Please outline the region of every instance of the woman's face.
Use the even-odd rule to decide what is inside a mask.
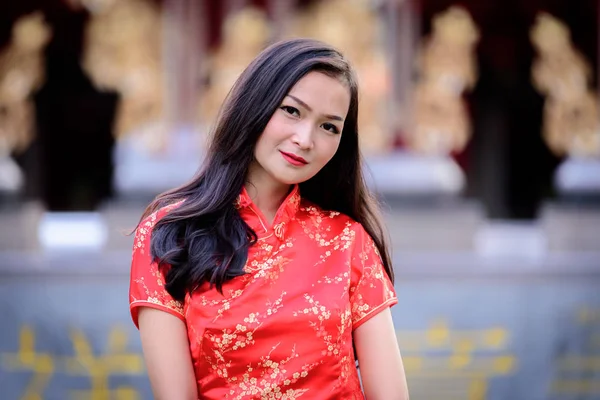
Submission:
[[[307,74],[294,85],[270,119],[265,129],[257,141],[255,148],[255,161],[251,168],[251,180],[261,179],[270,179],[275,184],[291,185],[307,181],[318,173],[332,158],[338,149],[350,101],[349,89],[340,80],[315,71]]]

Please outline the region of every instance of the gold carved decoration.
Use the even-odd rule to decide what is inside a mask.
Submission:
[[[453,6],[444,12],[433,18],[431,35],[423,40],[417,59],[418,78],[413,96],[412,122],[406,138],[407,146],[419,153],[435,155],[446,155],[463,150],[470,139],[471,133],[470,120],[463,97],[464,92],[473,88],[477,80],[477,72],[475,46],[479,39],[479,32],[468,11],[461,7]]]
[[[532,78],[534,87],[546,97],[544,111],[543,136],[548,146],[557,156],[587,157],[600,155],[600,123],[597,99],[589,86],[592,75],[591,67],[580,52],[575,49],[571,41],[570,31],[565,24],[547,13],[540,13],[530,32],[530,39],[536,50],[538,55],[532,67]]]
[[[35,12],[18,19],[13,26],[10,44],[0,54],[0,155],[5,155],[11,152],[20,152],[26,149],[33,139],[35,126],[35,111],[31,95],[36,90],[43,84],[45,78],[44,59],[43,52],[52,35],[51,28],[47,25],[41,12]]]

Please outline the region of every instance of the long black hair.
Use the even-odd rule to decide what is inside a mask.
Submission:
[[[373,239],[381,255],[386,272],[393,281],[393,271],[383,229],[375,202],[364,181],[358,142],[358,89],[355,74],[347,61],[340,52],[322,42],[306,39],[292,39],[273,44],[258,55],[238,78],[223,105],[212,135],[211,143],[203,166],[199,173],[187,184],[159,195],[145,210],[142,219],[163,206],[179,201],[184,201],[158,221],[153,230],[151,242],[151,257],[162,266],[168,266],[165,289],[176,299],[183,300],[186,294],[205,282],[213,283],[220,292],[224,282],[243,274],[249,247],[256,242],[256,235],[243,220],[235,207],[235,202],[243,187],[249,167],[254,158],[255,144],[271,117],[293,86],[310,71],[318,71],[338,79],[349,88],[350,102],[338,150],[328,164],[311,179],[300,184],[301,196],[326,210],[340,211],[361,224]]]

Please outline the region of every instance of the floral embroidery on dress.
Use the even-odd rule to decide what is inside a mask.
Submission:
[[[130,287],[130,305],[133,315],[134,321],[137,326],[137,308],[145,305],[147,306],[152,305],[172,313],[180,318],[184,316],[184,303],[180,301],[173,299],[164,287],[165,283],[164,275],[159,269],[157,264],[151,260],[150,245],[152,231],[158,220],[169,211],[178,206],[182,202],[177,202],[151,214],[141,222],[135,234],[132,255],[131,277],[132,281]]]
[[[352,339],[352,331],[385,308],[397,303],[394,289],[382,266],[380,255],[373,241],[361,225],[339,212],[326,211],[301,199],[297,185],[283,203],[271,224],[262,217],[244,189],[233,205],[259,239],[249,250],[244,275],[225,282],[222,294],[208,284],[200,285],[182,304],[175,302],[164,289],[164,278],[156,266],[149,263],[149,236],[154,225],[168,210],[163,209],[147,218],[140,227],[134,245],[134,261],[132,265],[131,289],[132,315],[139,299],[146,305],[154,303],[174,313],[184,313],[200,397],[207,400],[226,399],[364,399],[355,363]]]

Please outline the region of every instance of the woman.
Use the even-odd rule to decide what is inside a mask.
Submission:
[[[363,399],[408,399],[406,382],[389,309],[397,300],[392,283],[393,274],[381,224],[362,176],[357,133],[358,91],[354,74],[342,55],[322,42],[300,39],[276,43],[261,53],[241,75],[224,104],[203,169],[190,183],[159,196],[147,209],[136,232],[131,273],[130,307],[134,323],[138,326],[151,385],[157,399]],[[359,362],[362,386],[355,363],[355,354]]]

